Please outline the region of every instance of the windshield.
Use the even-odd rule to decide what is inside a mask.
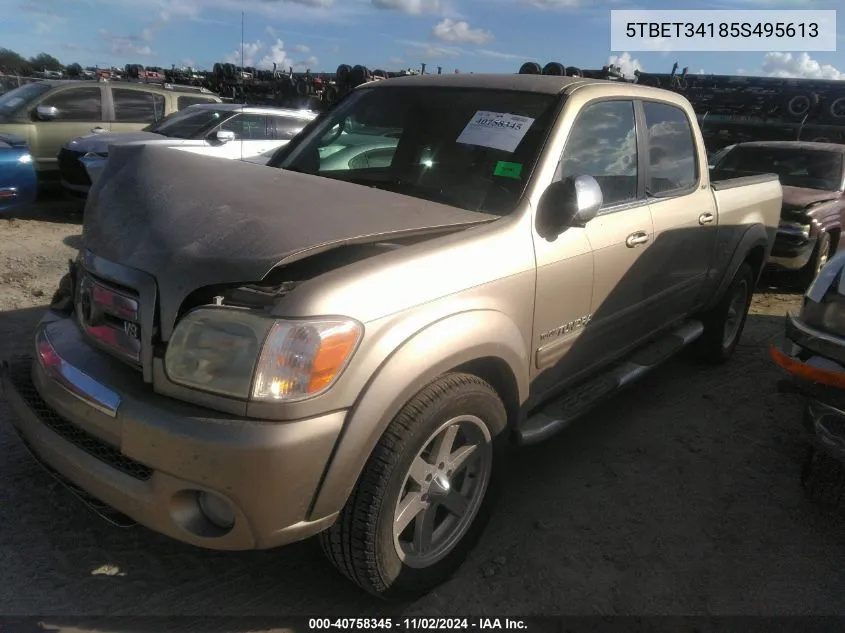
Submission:
[[[30,83],[19,87],[0,95],[0,116],[8,117],[13,115],[28,105],[39,96],[50,90],[51,85],[43,83]]]
[[[774,147],[746,147],[738,146],[726,155],[715,167],[719,171],[749,174],[775,173],[779,175],[782,185],[830,191],[838,191],[842,185],[843,175],[843,153],[820,150],[810,150],[799,147],[792,148]]]
[[[560,97],[553,95],[502,90],[401,87],[360,89],[343,101],[288,153],[281,153],[271,166],[378,188],[471,210],[502,215],[512,212],[521,198],[555,116]]]
[[[227,118],[230,112],[214,110],[206,108],[199,108],[194,110],[192,106],[184,110],[172,114],[158,122],[147,127],[145,131],[156,133],[170,138],[191,139],[203,136],[207,131]]]

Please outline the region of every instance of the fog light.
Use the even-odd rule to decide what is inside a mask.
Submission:
[[[225,500],[214,494],[203,491],[198,494],[198,503],[201,510],[205,517],[215,525],[223,529],[230,529],[234,526],[235,518],[234,512],[230,504]]]

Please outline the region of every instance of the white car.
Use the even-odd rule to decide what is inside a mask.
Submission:
[[[318,113],[308,110],[213,103],[205,103],[190,106],[169,116],[139,132],[109,133],[93,133],[78,137],[67,143],[60,154],[61,182],[63,187],[72,194],[85,196],[92,184],[98,180],[107,160],[109,146],[133,144],[150,144],[161,145],[188,152],[258,163],[266,162],[275,150],[289,142]]]

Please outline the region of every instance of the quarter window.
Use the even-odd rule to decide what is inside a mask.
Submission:
[[[647,132],[649,160],[649,177],[648,190],[649,194],[666,194],[675,191],[682,191],[696,185],[697,181],[696,150],[692,130],[687,115],[682,109],[672,105],[654,102],[643,102],[643,107]]]
[[[62,90],[46,98],[40,105],[57,108],[58,113],[54,120],[61,121],[88,121],[98,122],[102,121],[102,93],[100,87],[82,87]]]
[[[632,101],[605,101],[586,106],[579,114],[568,137],[558,169],[559,179],[581,175],[589,175],[595,178],[601,187],[604,207],[637,199],[637,144],[634,105]]]
[[[157,122],[164,117],[165,103],[164,95],[146,91],[112,88],[116,122],[149,123]]]

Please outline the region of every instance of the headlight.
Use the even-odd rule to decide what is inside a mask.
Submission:
[[[839,336],[845,336],[845,298],[837,294],[829,294],[819,303],[806,298],[801,311],[801,320],[809,326]]]
[[[251,399],[265,401],[291,401],[304,399],[319,394],[331,386],[346,366],[360,339],[364,329],[356,322],[345,319],[328,319],[309,321],[274,321],[266,340],[256,371]]]
[[[296,321],[277,320],[237,310],[223,308],[213,309],[203,308],[190,313],[179,323],[168,346],[164,367],[170,380],[181,385],[232,397],[265,401],[293,401],[309,398],[329,388],[345,368],[364,330],[357,322],[346,319],[323,319]]]
[[[31,164],[33,161],[31,154],[27,153],[19,157],[18,162],[22,164]]]

